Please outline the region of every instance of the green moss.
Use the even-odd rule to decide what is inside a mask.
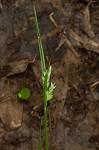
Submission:
[[[22,88],[18,93],[18,98],[25,100],[28,100],[30,96],[30,90],[27,88]]]

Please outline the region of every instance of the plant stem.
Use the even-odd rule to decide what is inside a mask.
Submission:
[[[45,146],[46,150],[48,150],[48,134],[47,119],[47,92],[46,94],[47,90],[47,80],[48,76],[46,76],[46,79],[44,83],[43,81],[43,92],[44,106],[44,122],[45,136]],[[45,61],[44,52],[41,39],[40,32],[39,28],[38,23],[36,12],[35,5],[34,6],[35,20],[36,27],[36,31],[38,39],[38,42],[40,54],[41,63],[42,71],[42,78],[44,74],[46,72],[46,68]]]
[[[44,122],[45,134],[45,144],[46,150],[48,150],[48,133],[47,120],[47,105],[48,104],[44,105]]]
[[[47,82],[46,81],[48,80],[45,80],[44,85],[44,95],[43,93],[44,97],[44,121],[45,135],[45,144],[46,150],[48,150],[48,133],[47,120],[47,96],[46,92],[47,86]],[[46,77],[47,79],[47,76]]]

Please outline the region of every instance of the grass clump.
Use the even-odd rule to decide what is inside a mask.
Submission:
[[[45,134],[45,144],[46,150],[48,150],[48,132],[47,117],[47,105],[48,101],[52,99],[54,90],[55,88],[55,83],[54,85],[51,81],[51,77],[50,79],[51,75],[51,66],[49,65],[47,69],[46,65],[45,60],[43,47],[40,33],[38,22],[37,16],[36,12],[35,5],[34,6],[35,22],[36,30],[38,41],[39,48],[40,54],[41,63],[42,73],[43,90],[44,108],[44,126],[45,132],[44,130]]]

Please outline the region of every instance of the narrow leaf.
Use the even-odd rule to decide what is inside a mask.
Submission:
[[[35,20],[36,30],[38,41],[39,48],[41,61],[42,72],[46,70],[45,62],[44,53],[42,42],[39,28],[37,16],[35,6],[34,4],[34,8]]]

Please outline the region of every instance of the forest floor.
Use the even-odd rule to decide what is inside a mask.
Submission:
[[[99,150],[99,1],[83,0],[35,0],[35,4],[41,33],[47,65],[51,62],[52,70],[51,80],[56,84],[56,87],[53,98],[48,105],[48,117],[49,139],[49,150]],[[42,127],[42,138],[43,150],[44,148],[43,108],[42,87],[41,74],[41,70],[37,38],[35,29],[33,9],[33,5],[32,0],[7,0],[7,2],[1,0],[0,3],[0,60],[1,61],[0,68],[0,119],[1,117],[0,126],[0,150],[38,150],[39,131]],[[31,92],[30,98],[27,101],[17,100],[17,92],[24,87],[28,87]]]

